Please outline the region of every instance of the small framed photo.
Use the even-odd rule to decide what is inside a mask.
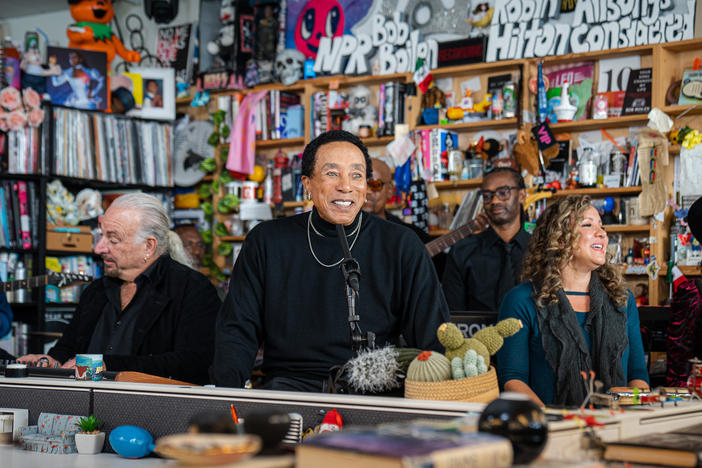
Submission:
[[[174,69],[170,68],[152,68],[130,67],[129,73],[141,75],[141,89],[134,89],[134,95],[136,103],[136,108],[128,113],[129,116],[147,119],[172,120],[175,118],[175,76]]]

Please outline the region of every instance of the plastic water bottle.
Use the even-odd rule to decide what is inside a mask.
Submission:
[[[263,202],[267,204],[271,204],[273,199],[274,189],[273,177],[274,163],[272,159],[267,162],[267,168],[266,175],[263,186]]]
[[[293,156],[292,164],[291,165],[293,177],[295,200],[299,202],[303,201],[303,186],[301,181],[302,169],[302,159],[300,154]]]

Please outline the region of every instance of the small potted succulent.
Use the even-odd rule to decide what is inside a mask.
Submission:
[[[80,454],[96,454],[101,452],[104,444],[105,437],[105,433],[99,430],[103,422],[94,416],[96,415],[89,415],[91,416],[81,418],[76,424],[79,430],[75,435],[76,446],[77,450]]]

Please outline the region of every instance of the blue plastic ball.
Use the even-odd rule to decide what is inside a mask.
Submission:
[[[132,459],[139,458],[149,455],[154,450],[153,438],[151,434],[146,430],[140,427],[128,425],[119,426],[112,430],[109,436],[109,441],[112,448],[116,453],[123,457]]]
[[[611,197],[606,197],[604,201],[604,211],[606,212],[612,212],[615,206],[615,202],[613,198]]]

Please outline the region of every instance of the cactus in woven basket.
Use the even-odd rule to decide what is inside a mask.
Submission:
[[[505,338],[516,334],[523,326],[520,320],[513,318],[510,318],[499,321],[496,325],[487,327],[484,328],[474,334],[473,338],[483,343],[486,347],[490,355],[494,355],[502,346]]]
[[[464,369],[464,360],[458,357],[454,357],[451,361],[451,372],[453,380],[459,380],[466,377]]]
[[[447,322],[440,325],[437,331],[437,337],[446,350],[445,354],[447,358],[451,360],[456,356],[462,360],[465,358],[465,354],[469,349],[473,349],[489,363],[489,353],[486,347],[480,341],[470,338],[465,338],[460,330],[456,325],[450,322]]]
[[[448,322],[441,324],[437,331],[437,336],[440,342],[446,349],[446,357],[451,360],[455,357],[465,359],[466,352],[471,349],[475,351],[478,356],[482,356],[485,366],[488,367],[490,363],[490,356],[495,354],[503,344],[503,338],[511,336],[519,331],[522,327],[521,320],[510,318],[501,321],[494,326],[486,327],[474,334],[472,338],[465,338],[460,330],[455,324]]]
[[[407,373],[407,379],[412,381],[429,382],[437,382],[451,379],[451,364],[447,357],[437,352],[429,351],[422,351],[410,364]]]
[[[402,373],[406,374],[408,368],[410,364],[422,351],[422,350],[415,348],[395,348],[396,356],[396,360],[399,365],[399,369]]]

